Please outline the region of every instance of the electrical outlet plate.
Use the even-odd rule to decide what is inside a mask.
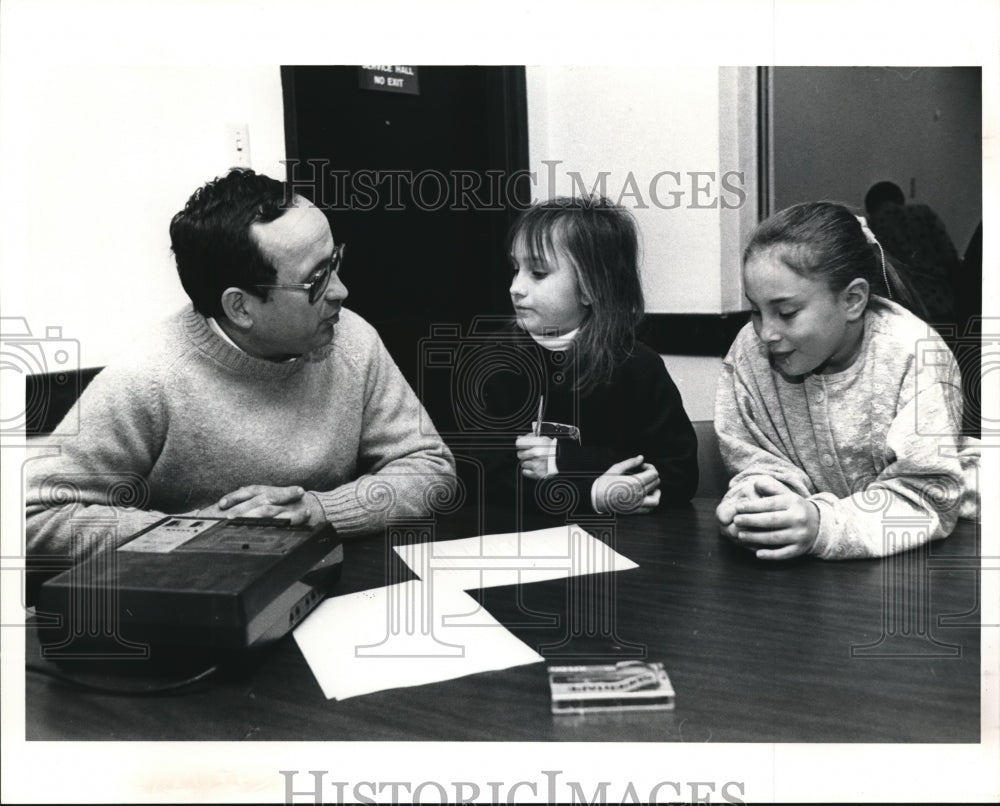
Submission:
[[[251,168],[249,132],[248,123],[226,123],[225,128],[226,151],[231,168]]]

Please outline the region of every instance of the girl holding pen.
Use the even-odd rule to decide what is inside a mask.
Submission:
[[[694,494],[698,481],[696,437],[678,392],[659,355],[636,339],[636,328],[645,310],[638,268],[638,232],[631,214],[603,199],[559,198],[530,207],[516,220],[507,238],[513,273],[510,294],[520,335],[506,347],[522,352],[522,365],[539,368],[534,379],[531,372],[497,373],[485,388],[486,404],[499,420],[529,410],[536,420],[523,423],[518,437],[492,464],[486,492],[489,498],[516,496],[523,510],[633,514],[648,513],[661,504],[685,502]]]

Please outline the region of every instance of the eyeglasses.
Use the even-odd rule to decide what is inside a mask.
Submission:
[[[308,300],[310,304],[315,304],[324,294],[329,284],[330,278],[333,273],[339,272],[343,258],[346,244],[335,245],[330,261],[314,279],[309,283],[283,284],[258,284],[254,287],[261,289],[293,289],[304,290],[308,292]]]

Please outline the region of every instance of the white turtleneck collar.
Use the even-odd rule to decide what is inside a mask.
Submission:
[[[561,335],[545,336],[540,336],[529,332],[529,334],[534,341],[542,347],[553,352],[560,352],[568,350],[572,342],[578,333],[580,328],[578,327],[573,330]]]

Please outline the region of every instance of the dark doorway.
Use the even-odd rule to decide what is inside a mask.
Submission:
[[[434,333],[465,335],[475,318],[510,314],[505,234],[513,217],[530,199],[524,71],[522,67],[415,67],[417,94],[363,88],[365,73],[357,66],[307,66],[282,68],[289,178],[299,192],[327,211],[336,242],[347,243],[342,277],[350,292],[347,305],[374,325],[407,379],[423,396],[425,405],[443,433],[451,428],[450,389],[421,377],[428,338]]]

